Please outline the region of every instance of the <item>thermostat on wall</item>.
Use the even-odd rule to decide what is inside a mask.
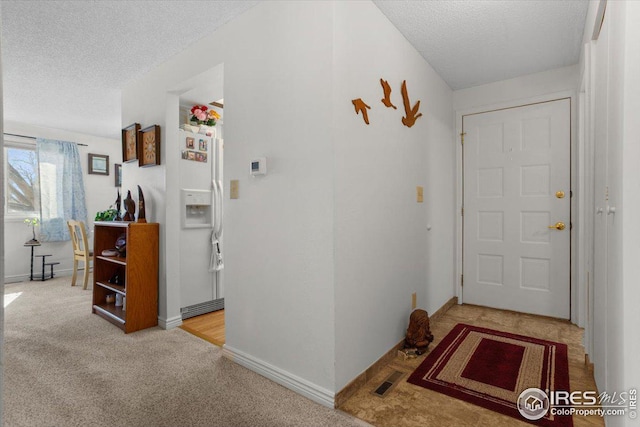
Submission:
[[[266,175],[267,171],[267,166],[266,159],[265,157],[261,157],[255,159],[251,161],[250,166],[250,175],[253,176],[262,175]]]

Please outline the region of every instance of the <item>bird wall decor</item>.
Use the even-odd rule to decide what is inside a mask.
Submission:
[[[396,109],[398,108],[392,103],[390,98],[391,94],[391,88],[389,84],[385,79],[384,81],[381,77],[380,82],[381,84],[383,89],[384,97],[381,101],[386,107]]]
[[[405,113],[401,120],[402,123],[409,128],[413,126],[418,118],[422,116],[422,113],[419,113],[420,103],[419,99],[414,106],[412,106],[408,95],[406,80],[403,80],[401,87],[401,92]],[[392,90],[390,84],[384,79],[380,78],[380,83],[382,87],[384,96],[381,100],[382,104],[389,108],[398,109],[391,100],[391,94]],[[351,100],[357,115],[361,113],[365,124],[369,125],[368,111],[372,108],[364,102],[361,98]]]
[[[361,113],[362,113],[363,119],[366,124],[369,125],[368,113],[367,110],[372,108],[366,104],[361,98],[359,98],[357,99],[352,100],[352,102],[355,108],[356,114]]]
[[[422,113],[418,113],[420,105],[419,99],[416,104],[411,108],[409,97],[407,92],[406,79],[402,84],[401,92],[402,94],[405,112],[405,117],[402,118],[402,123],[408,127],[412,127],[415,123],[416,119],[422,116]]]

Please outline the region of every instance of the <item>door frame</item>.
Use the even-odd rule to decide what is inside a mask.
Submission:
[[[570,212],[570,221],[575,230],[579,230],[578,219],[583,217],[582,213],[578,212],[580,194],[576,191],[578,180],[578,162],[577,153],[582,151],[578,149],[578,143],[583,144],[577,137],[577,92],[573,90],[568,90],[527,98],[523,98],[459,110],[456,110],[456,131],[454,137],[456,152],[456,204],[455,208],[456,222],[456,254],[454,282],[455,294],[458,298],[458,304],[464,303],[464,298],[461,280],[463,269],[463,220],[462,216],[463,198],[463,153],[461,141],[462,124],[463,116],[517,107],[569,98],[570,102],[570,187],[572,194]],[[577,234],[571,230],[570,247],[570,321],[584,328],[584,285],[577,282],[577,268],[579,261],[584,259],[584,251],[578,251]]]

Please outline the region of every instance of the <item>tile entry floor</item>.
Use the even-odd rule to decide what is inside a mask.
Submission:
[[[398,356],[357,391],[339,408],[378,427],[443,427],[486,426],[491,427],[510,426],[532,426],[523,421],[408,383],[407,378],[425,358],[426,354],[415,359],[403,360]],[[571,390],[596,390],[594,378],[585,365],[585,357],[582,341],[583,330],[567,321],[470,305],[455,305],[440,317],[431,322],[431,330],[435,338],[429,349],[433,349],[457,323],[464,323],[567,344]],[[371,394],[394,370],[405,373],[399,384],[383,397]],[[573,415],[574,427],[604,426],[604,420],[598,416],[585,417]]]

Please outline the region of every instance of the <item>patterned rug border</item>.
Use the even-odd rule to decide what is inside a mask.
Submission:
[[[458,323],[441,341],[435,348],[428,353],[426,358],[407,379],[408,383],[435,391],[461,400],[532,424],[549,427],[569,427],[573,426],[572,416],[557,416],[549,420],[549,413],[542,419],[535,421],[529,421],[520,415],[515,403],[511,407],[507,407],[501,402],[489,395],[474,392],[452,383],[441,384],[424,380],[425,375],[446,352],[451,350],[452,345],[456,348],[463,339],[471,332],[478,332],[545,346],[545,353],[551,346],[555,348],[554,362],[556,370],[554,390],[570,390],[569,383],[568,350],[566,344],[487,328],[479,327],[462,323]],[[547,375],[548,369],[542,374]],[[445,363],[449,361],[449,354]]]

